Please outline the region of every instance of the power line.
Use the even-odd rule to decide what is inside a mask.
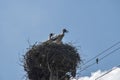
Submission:
[[[105,58],[116,51],[120,49],[120,47],[118,47],[118,48],[112,51],[106,55],[99,59],[99,61],[103,60]],[[81,72],[92,66],[96,64],[96,62],[95,62],[91,64],[86,67],[79,72]]]
[[[79,71],[81,72],[92,66],[96,64],[96,62],[95,62],[91,64]]]
[[[82,65],[85,65],[90,62],[94,59],[95,59],[99,56],[111,49],[120,43],[120,41],[116,43],[111,46],[100,53],[87,61]]]
[[[104,56],[101,58],[100,58],[99,62],[100,61],[106,57],[120,49],[120,47],[117,48]]]
[[[115,49],[101,58],[100,57],[99,62],[111,54],[115,52],[120,49],[120,47],[119,47]],[[84,68],[79,72],[81,72],[92,66],[96,64],[96,62],[93,63]]]
[[[119,65],[117,66],[116,67],[116,68],[109,70],[109,71],[100,76],[95,79],[96,80],[97,80],[102,77],[106,75],[114,70],[118,69],[117,68],[118,67],[120,67],[120,65]]]

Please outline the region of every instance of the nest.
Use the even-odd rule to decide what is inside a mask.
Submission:
[[[81,60],[76,48],[69,44],[56,44],[54,43],[50,44],[40,43],[42,44],[33,45],[32,48],[29,49],[24,56],[24,69],[27,73],[28,77],[29,80],[50,80],[50,76],[51,70],[54,74],[54,77],[55,75],[58,79],[59,80],[63,80],[67,77],[70,77],[70,75],[66,75],[66,73],[71,73],[71,76],[75,77],[76,73],[76,68],[78,64],[79,64]]]

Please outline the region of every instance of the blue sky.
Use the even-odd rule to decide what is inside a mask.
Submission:
[[[21,55],[25,54],[26,50],[29,46],[27,40],[29,40],[31,44],[34,44],[36,41],[39,42],[45,41],[48,37],[48,34],[51,32],[58,34],[60,33],[62,28],[65,28],[69,30],[69,32],[65,37],[63,41],[66,42],[73,42],[75,46],[79,49],[80,54],[83,60],[87,61],[88,60],[101,52],[105,49],[117,42],[120,41],[120,5],[120,1],[118,0],[68,0],[0,0],[0,56],[0,80],[23,80],[23,77],[25,73],[23,69],[19,64],[20,64],[20,60],[18,59],[22,56]],[[97,65],[95,65],[81,73],[81,77],[83,75],[89,75],[90,73],[99,69],[104,70],[109,69],[119,64],[120,58],[120,50],[114,53],[106,58]],[[116,46],[119,47],[120,45]]]

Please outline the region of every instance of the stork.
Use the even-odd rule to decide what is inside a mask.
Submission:
[[[50,33],[49,35],[49,39],[47,40],[52,40],[52,35],[53,37],[54,33]]]
[[[54,33],[50,33],[49,36],[48,40],[44,43],[51,43],[55,40],[51,37],[53,37]]]
[[[65,35],[65,33],[69,32],[65,29],[63,29],[61,34],[58,35],[54,37],[55,43],[60,44],[62,44],[62,40]]]

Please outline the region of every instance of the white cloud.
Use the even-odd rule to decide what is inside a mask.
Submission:
[[[81,77],[78,79],[71,79],[74,80],[94,80],[99,77],[101,78],[97,79],[98,80],[120,80],[120,68],[115,68],[115,66],[112,70],[112,71],[105,75],[101,77],[100,77],[102,75],[106,73],[107,72],[109,71],[103,71],[103,72],[99,70],[95,72],[91,73],[91,76],[87,76]]]

